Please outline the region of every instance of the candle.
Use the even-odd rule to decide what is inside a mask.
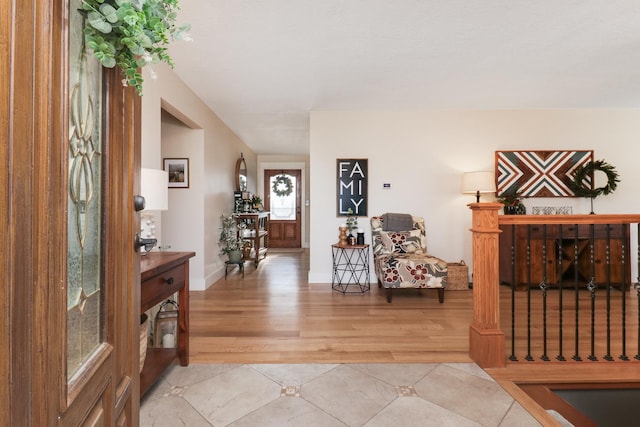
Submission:
[[[162,346],[165,348],[171,348],[175,347],[174,336],[173,334],[165,334],[162,338]]]

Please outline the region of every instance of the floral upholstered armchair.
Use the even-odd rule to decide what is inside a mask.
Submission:
[[[447,262],[427,253],[425,227],[424,218],[415,216],[400,214],[384,214],[386,215],[371,218],[372,246],[375,272],[378,280],[378,286],[386,288],[387,292],[387,300],[390,304],[392,297],[392,289],[397,288],[430,288],[437,289],[440,304],[444,301],[444,292],[447,282]]]

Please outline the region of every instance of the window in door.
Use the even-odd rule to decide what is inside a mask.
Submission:
[[[86,48],[82,31],[82,14],[74,11],[81,9],[81,0],[71,0],[70,26],[69,119],[69,157],[67,283],[67,379],[71,378],[94,352],[103,340],[104,317],[103,313],[102,246],[102,164],[102,69],[100,64]]]

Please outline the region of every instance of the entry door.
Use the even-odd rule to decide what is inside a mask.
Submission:
[[[0,39],[15,49],[0,49],[0,117],[6,119],[0,138],[0,204],[0,260],[4,284],[0,290],[0,392],[0,426],[138,426],[139,403],[139,256],[134,248],[134,236],[140,225],[132,198],[139,186],[140,144],[140,99],[132,88],[123,88],[119,72],[98,67],[82,49],[81,0],[50,2],[14,1],[0,11]]]
[[[265,209],[270,211],[268,247],[273,248],[301,248],[301,169],[291,169],[281,170],[264,170],[264,179]]]

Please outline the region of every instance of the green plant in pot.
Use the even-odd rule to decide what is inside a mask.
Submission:
[[[240,262],[243,256],[242,251],[245,241],[244,239],[239,236],[239,230],[235,214],[226,215],[222,214],[220,217],[221,224],[219,228],[219,237],[218,244],[220,248],[220,255],[227,255],[230,262]]]
[[[498,201],[504,205],[503,212],[504,210],[504,214],[509,215],[519,214],[521,215],[526,214],[526,208],[522,202],[523,196],[519,193],[517,188],[515,188],[506,190],[499,198]]]
[[[262,210],[263,208],[262,202],[263,204],[262,198],[256,195],[254,195],[251,200],[254,209],[258,210]]]

